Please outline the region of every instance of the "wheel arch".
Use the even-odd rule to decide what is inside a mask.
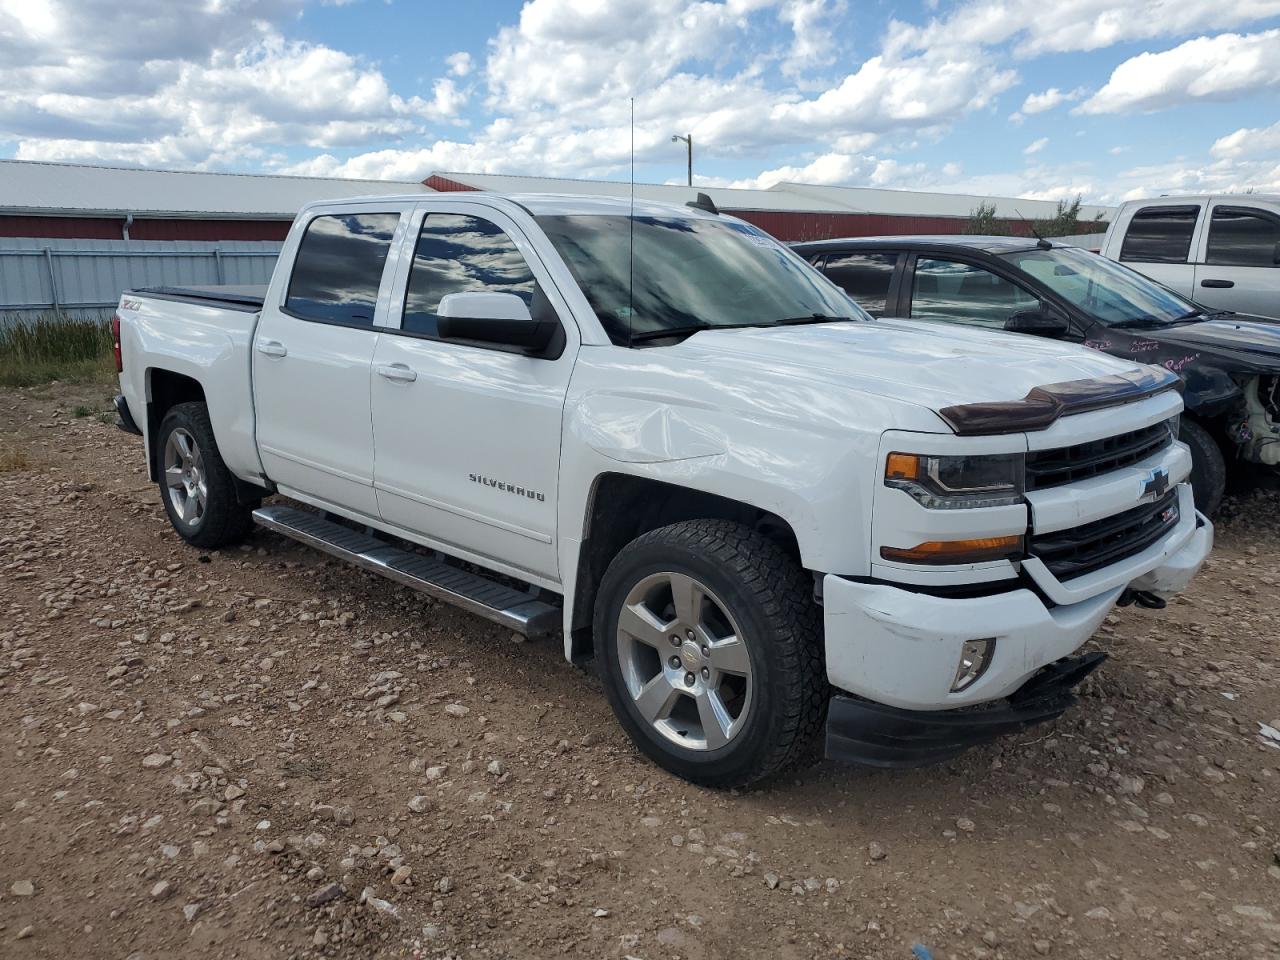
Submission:
[[[145,426],[147,442],[149,479],[156,481],[159,475],[157,441],[160,426],[169,410],[180,403],[189,402],[207,402],[204,389],[200,382],[193,377],[167,369],[153,367],[146,370],[146,421]]]
[[[623,547],[643,534],[677,522],[698,519],[726,519],[741,522],[765,534],[799,562],[801,553],[797,537],[792,525],[778,514],[742,501],[656,479],[618,472],[605,472],[594,479],[587,501],[573,587],[566,603],[565,655],[575,662],[583,662],[593,655],[592,623],[599,584],[610,563]]]

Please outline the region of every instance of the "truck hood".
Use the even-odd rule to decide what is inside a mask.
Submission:
[[[1229,372],[1238,373],[1273,372],[1280,370],[1280,322],[1264,318],[1239,314],[1221,314],[1204,321],[1148,330],[1125,330],[1137,337],[1155,342],[1168,349],[1160,353],[1161,360],[1173,355],[1167,351],[1182,351],[1186,357],[1182,366],[1193,365],[1200,360],[1210,360]]]
[[[1140,364],[1060,341],[925,321],[883,319],[773,328],[753,328],[699,332],[677,348],[702,354],[708,367],[729,365],[765,384],[778,376],[817,380],[938,410],[961,404],[1021,400],[1035,387],[1113,375],[1141,368]]]

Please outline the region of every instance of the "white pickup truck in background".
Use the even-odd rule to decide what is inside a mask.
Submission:
[[[873,320],[811,267],[767,235],[700,200],[694,209],[600,198],[439,194],[314,204],[299,213],[268,289],[127,292],[117,314],[122,423],[144,435],[148,469],[177,533],[202,549],[236,542],[256,523],[531,635],[562,634],[566,658],[594,661],[617,718],[640,748],[667,769],[704,785],[751,784],[809,756],[825,730],[828,756],[886,765],[931,762],[1006,731],[1059,715],[1102,655],[1076,653],[1118,602],[1159,607],[1194,575],[1212,546],[1212,528],[1191,502],[1188,449],[1176,440],[1181,402],[1174,373],[1058,342],[902,320]]]
[[[1214,196],[1178,196],[1122,203],[1106,234],[1101,253],[1106,257],[1123,263],[1207,308],[1280,320],[1280,195],[1243,194]]]

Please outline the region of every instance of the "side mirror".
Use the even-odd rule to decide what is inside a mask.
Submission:
[[[554,322],[534,320],[525,301],[515,294],[478,291],[448,294],[442,298],[437,308],[437,332],[442,339],[468,341],[518,348],[529,353],[542,352],[551,342],[557,326]]]
[[[1063,338],[1069,331],[1069,325],[1065,319],[1040,309],[1017,311],[1007,319],[1004,325],[1005,331],[1053,338]]]

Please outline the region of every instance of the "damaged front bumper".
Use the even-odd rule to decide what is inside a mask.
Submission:
[[[944,761],[972,747],[1058,717],[1077,700],[1071,690],[1104,661],[1106,654],[1091,653],[1076,657],[1067,658],[1042,669],[1005,701],[957,711],[908,711],[848,696],[835,696],[830,703],[826,736],[826,756],[831,759],[882,767],[913,767]]]
[[[1008,731],[1058,716],[1071,704],[1070,689],[1101,660],[1072,656],[1095,632],[1126,590],[1149,592],[1164,597],[1181,591],[1196,574],[1213,546],[1213,526],[1197,513],[1193,525],[1165,543],[1126,582],[1108,583],[1100,593],[1069,603],[1046,602],[1036,590],[1020,587],[984,596],[955,598],[930,594],[883,583],[865,583],[827,574],[823,581],[825,645],[828,680],[840,692],[831,702],[828,749],[831,756],[891,766],[894,748],[903,749],[903,764],[931,762]],[[978,677],[957,690],[957,670],[967,642],[989,642],[991,653]]]

